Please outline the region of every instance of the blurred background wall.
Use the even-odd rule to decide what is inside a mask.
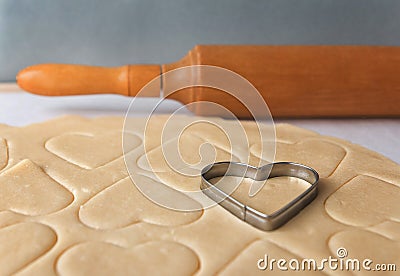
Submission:
[[[381,45],[400,45],[400,1],[392,0],[258,0],[112,0],[0,0],[0,81],[13,81],[18,70],[30,64],[51,62],[70,63],[80,63],[98,65],[120,65],[128,63],[165,63],[174,61],[181,57],[196,44],[358,44]]]

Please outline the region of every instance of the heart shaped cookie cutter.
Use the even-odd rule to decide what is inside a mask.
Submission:
[[[307,166],[301,164],[290,162],[281,162],[271,163],[258,168],[247,164],[235,162],[217,162],[204,167],[201,173],[201,189],[203,193],[240,219],[262,230],[267,231],[273,230],[283,225],[292,218],[306,206],[316,197],[318,192],[317,187],[319,176],[315,170]],[[242,203],[220,189],[208,181],[214,178],[225,176],[235,176],[249,178],[258,181],[266,180],[273,177],[288,176],[302,179],[310,183],[310,187],[284,206],[271,214],[264,213]]]

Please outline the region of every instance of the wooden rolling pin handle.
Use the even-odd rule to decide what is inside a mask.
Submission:
[[[28,67],[19,72],[17,76],[17,82],[20,87],[25,90],[36,94],[48,96],[84,95],[88,94],[119,94],[129,96],[135,96],[145,84],[161,74],[159,65],[127,65],[119,67],[108,67],[61,64],[40,64]],[[151,97],[158,96],[160,91],[153,91],[153,95],[145,95]]]

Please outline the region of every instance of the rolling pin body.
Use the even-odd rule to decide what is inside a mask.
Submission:
[[[239,74],[251,82],[259,91],[275,117],[343,117],[372,116],[377,117],[400,116],[400,47],[366,46],[247,46],[199,45],[190,51],[184,58],[177,62],[163,65],[129,65],[118,67],[102,67],[54,64],[41,64],[28,67],[18,74],[17,81],[21,88],[33,93],[50,96],[107,93],[135,96],[145,84],[161,74],[180,67],[194,65],[212,65],[226,68]],[[225,106],[239,117],[248,118],[249,114],[239,101],[219,90],[202,87],[191,87],[173,94],[169,97],[185,104],[196,101],[211,101]],[[211,115],[200,109],[195,112],[200,115]],[[148,96],[160,96],[156,93]]]

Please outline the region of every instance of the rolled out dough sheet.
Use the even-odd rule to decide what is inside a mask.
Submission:
[[[74,116],[69,116],[20,128],[0,125],[0,274],[41,275],[131,274],[140,275],[210,275],[277,274],[284,273],[275,267],[273,271],[260,271],[256,262],[267,254],[269,258],[302,259],[312,258],[318,261],[331,256],[337,258],[337,248],[346,248],[349,257],[361,259],[370,258],[374,264],[396,264],[400,270],[400,165],[378,154],[354,144],[286,124],[276,125],[276,161],[292,161],[311,166],[319,172],[321,178],[318,197],[294,218],[277,230],[269,232],[261,231],[240,220],[218,205],[204,210],[189,212],[175,211],[158,206],[141,194],[131,180],[126,169],[122,152],[122,134],[123,118],[104,118],[90,119]],[[159,137],[167,116],[153,118],[153,127],[144,134],[145,119],[134,118],[131,123],[134,127],[126,138],[130,140],[128,151],[134,161],[131,165],[144,183],[154,184],[160,182],[170,187],[190,191],[199,191],[200,180],[198,176],[182,176],[172,170],[162,158]],[[273,212],[308,187],[306,182],[290,178],[267,180],[262,191],[253,198],[247,197],[248,185],[245,180],[234,193],[235,197],[266,212]],[[243,161],[235,148],[229,149],[226,137],[217,131],[209,131],[207,126],[198,125],[187,129],[179,141],[181,153],[188,163],[199,162],[198,147],[205,142],[215,145],[217,161],[224,161],[232,155],[236,161]],[[253,122],[243,122],[249,141],[253,164],[260,156],[261,148],[254,136],[257,131]],[[324,275],[363,275],[365,271],[334,271],[327,268],[313,273]],[[172,124],[186,124],[198,117],[181,117]],[[144,141],[148,160],[145,160],[141,145]],[[215,119],[220,125],[230,125],[225,120]],[[308,271],[298,273],[308,275]]]

